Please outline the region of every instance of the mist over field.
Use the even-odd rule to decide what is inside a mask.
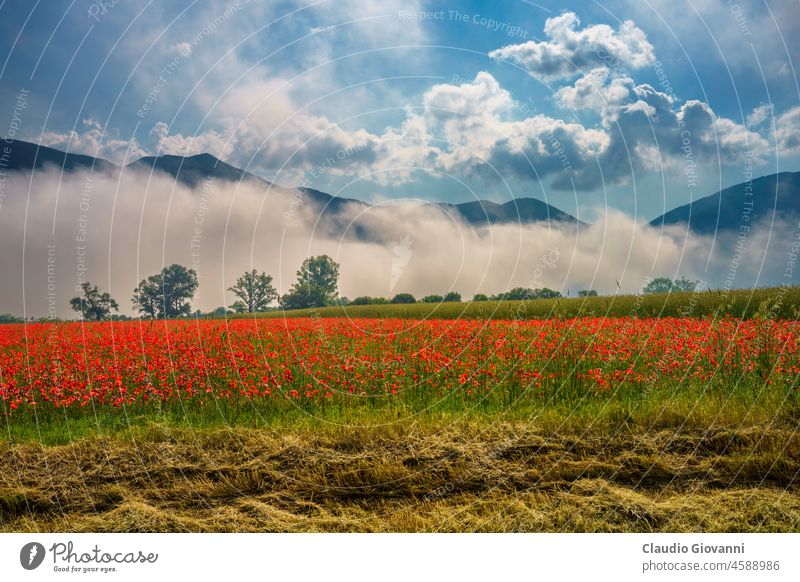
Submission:
[[[166,175],[127,168],[122,173],[38,171],[31,174],[9,173],[5,187],[8,194],[0,214],[0,256],[5,274],[0,280],[0,311],[35,316],[75,317],[67,303],[85,279],[110,291],[124,313],[133,314],[129,298],[140,280],[175,262],[197,270],[201,283],[191,307],[205,311],[234,302],[227,289],[241,272],[253,268],[272,274],[279,292],[285,292],[295,280],[300,263],[309,255],[328,254],[341,264],[340,294],[351,299],[359,295],[390,296],[403,291],[421,296],[455,290],[467,299],[476,293],[494,294],[516,286],[549,287],[573,295],[580,289],[595,289],[603,293],[636,293],[650,277],[683,275],[703,281],[710,288],[730,288],[795,282],[790,253],[798,231],[797,224],[787,220],[762,225],[741,238],[736,234],[700,236],[680,227],[658,229],[638,224],[622,213],[607,209],[594,224],[580,227],[555,222],[485,226],[468,225],[438,207],[414,201],[347,206],[331,221],[301,191],[208,179],[192,189]]]

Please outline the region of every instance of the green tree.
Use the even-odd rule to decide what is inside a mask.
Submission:
[[[462,300],[461,294],[457,292],[451,291],[446,294],[443,299],[444,302],[461,302]]]
[[[363,305],[384,304],[388,304],[390,301],[383,297],[359,296],[352,300],[351,305]]]
[[[659,277],[653,279],[647,283],[642,290],[644,294],[661,293],[670,293],[673,289],[673,282],[670,278],[664,277]]]
[[[534,289],[534,298],[541,299],[551,299],[563,297],[560,292],[546,287],[539,289]]]
[[[81,313],[83,319],[89,321],[99,321],[107,319],[110,315],[112,310],[118,311],[118,305],[108,292],[101,293],[98,287],[87,281],[81,284],[81,288],[83,292],[82,296],[70,299],[71,308],[75,311]]]
[[[184,316],[191,313],[190,302],[198,286],[198,281],[196,272],[181,265],[173,264],[165,268],[159,273],[141,281],[138,287],[134,290],[133,305],[142,315],[149,318],[166,319]]]
[[[400,293],[391,298],[391,303],[396,304],[409,304],[416,303],[416,299],[412,294],[408,293]]]
[[[25,319],[11,314],[2,314],[0,317],[0,323],[4,324],[9,323],[24,323]]]
[[[252,313],[266,310],[271,303],[278,298],[278,294],[272,283],[272,276],[263,273],[259,273],[254,269],[238,277],[232,287],[228,288],[238,298],[231,307],[235,311],[241,313]]]
[[[488,301],[491,299],[485,294],[475,294],[472,300],[474,302],[481,302]]]
[[[338,281],[340,265],[327,255],[321,255],[306,259],[297,273],[298,279],[289,292],[282,297],[280,302],[283,309],[295,309],[326,306],[334,303],[338,295]]]
[[[658,277],[650,281],[642,290],[644,294],[663,293],[669,293],[679,291],[695,291],[700,283],[698,281],[690,280],[684,277],[675,280],[665,277]]]
[[[507,300],[529,300],[535,298],[535,293],[533,289],[525,288],[521,287],[517,287],[505,292],[498,295],[498,299]]]
[[[433,294],[431,295],[427,295],[420,300],[424,303],[439,303],[443,301],[444,297],[440,295]]]
[[[147,318],[155,318],[159,317],[160,310],[159,301],[159,296],[161,293],[161,275],[153,275],[141,281],[134,291],[132,302],[136,310]]]
[[[598,292],[595,290],[590,290],[580,290],[577,292],[577,296],[580,297],[594,297],[598,296]]]
[[[676,279],[673,283],[673,289],[677,291],[682,291],[693,292],[698,289],[700,285],[700,281],[692,280],[687,279],[684,275],[680,279]]]

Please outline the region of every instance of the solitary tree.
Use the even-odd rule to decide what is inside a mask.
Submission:
[[[272,283],[272,276],[252,270],[243,274],[237,278],[233,286],[228,289],[238,298],[231,307],[235,311],[240,313],[244,312],[251,313],[265,310],[274,300],[278,298],[278,294]]]
[[[326,306],[334,303],[338,295],[338,288],[339,264],[326,254],[306,259],[297,273],[298,279],[289,292],[281,297],[280,304],[285,309],[295,309]]]
[[[416,303],[416,299],[412,294],[408,293],[398,293],[391,299],[391,303],[396,304],[409,304]]]
[[[108,318],[112,310],[118,311],[118,305],[108,292],[101,293],[98,287],[87,281],[82,284],[81,288],[83,292],[82,296],[70,299],[71,308],[75,311],[81,313],[84,320],[91,321],[95,321],[104,320]]]
[[[577,296],[580,297],[594,297],[598,296],[598,292],[595,290],[590,290],[580,290],[577,292]]]
[[[460,293],[453,291],[451,291],[446,294],[443,299],[444,302],[461,302],[462,298]]]
[[[181,265],[173,264],[163,269],[159,274],[153,275],[141,281],[139,285],[134,291],[134,295],[132,301],[135,308],[146,317],[161,319],[174,318],[191,314],[190,302],[198,286],[198,281],[196,272]]]
[[[485,294],[478,293],[480,294],[474,294],[473,301],[475,302],[479,302],[490,301],[489,297]]]

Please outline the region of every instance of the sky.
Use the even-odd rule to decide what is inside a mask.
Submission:
[[[313,187],[339,196],[375,202],[410,199],[458,202],[480,199],[500,201],[532,195],[588,221],[608,211],[618,212],[639,223],[744,179],[751,167],[755,176],[800,169],[800,89],[795,68],[800,52],[800,4],[797,0],[763,1],[662,0],[589,2],[435,2],[386,0],[370,3],[347,0],[308,2],[70,0],[0,0],[0,133],[8,134],[18,94],[26,91],[25,108],[14,128],[16,137],[125,164],[145,155],[208,153],[282,185]]]

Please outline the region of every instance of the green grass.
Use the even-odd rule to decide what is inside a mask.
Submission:
[[[298,317],[440,319],[495,319],[499,320],[589,317],[719,317],[750,318],[759,313],[774,318],[796,320],[800,314],[800,287],[786,287],[726,291],[713,290],[642,295],[617,295],[581,298],[542,299],[523,301],[501,301],[446,303],[389,304],[327,307],[285,311],[277,310],[254,314],[238,314],[228,317],[263,318]]]
[[[156,427],[172,430],[203,430],[231,428],[264,428],[272,430],[296,430],[325,431],[342,427],[375,427],[396,425],[435,426],[465,421],[488,425],[500,422],[518,422],[531,423],[544,430],[634,430],[649,431],[684,427],[702,429],[714,426],[734,427],[751,426],[796,427],[800,421],[800,396],[794,387],[777,383],[759,390],[743,389],[725,390],[718,386],[685,385],[669,390],[662,386],[649,390],[615,394],[608,397],[540,400],[523,396],[512,401],[499,394],[488,398],[468,400],[457,390],[451,396],[434,402],[412,398],[372,398],[336,404],[303,403],[299,406],[290,402],[251,400],[220,400],[218,405],[177,404],[163,405],[159,408],[141,406],[115,410],[101,409],[95,414],[85,409],[54,410],[20,413],[4,419],[2,429],[9,443],[36,442],[45,445],[61,445],[89,437],[101,436],[128,439]]]

